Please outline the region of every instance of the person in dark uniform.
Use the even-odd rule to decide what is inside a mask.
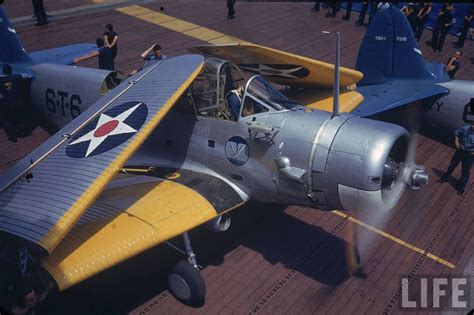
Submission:
[[[34,10],[34,14],[37,20],[36,26],[40,26],[48,24],[49,22],[47,18],[47,14],[46,14],[43,2],[43,0],[32,0],[32,2]]]
[[[380,1],[371,1],[370,3],[370,7],[369,16],[368,24],[369,26],[372,20],[375,16],[377,12],[378,5]]]
[[[334,1],[336,0],[332,1],[329,7],[328,11],[325,15],[326,19],[327,17],[331,17],[335,18],[338,10],[338,6],[340,9],[340,1]]]
[[[454,47],[457,48],[462,48],[466,39],[468,32],[471,26],[471,23],[474,17],[474,9],[472,9],[470,13],[464,17],[463,25],[460,36],[459,35],[458,41],[454,43]]]
[[[409,3],[402,7],[401,12],[406,16],[409,23],[411,27],[413,32],[415,31],[415,25],[416,19],[415,8],[413,3]]]
[[[462,51],[459,50],[455,52],[455,54],[451,57],[450,57],[445,65],[445,69],[448,75],[451,79],[454,79],[455,75],[455,74],[459,69],[461,62]]]
[[[315,1],[315,2],[312,8],[310,9],[314,12],[319,12],[320,8],[320,6],[321,2],[319,1]]]
[[[456,151],[453,156],[446,172],[441,177],[437,182],[443,183],[448,181],[451,174],[460,162],[462,163],[462,174],[456,187],[458,195],[462,195],[469,180],[470,176],[470,172],[474,159],[474,122],[469,125],[456,129],[454,133],[455,135],[455,143]],[[470,109],[471,113],[474,113],[474,104],[471,104]]]
[[[346,13],[343,17],[343,19],[349,21],[350,19],[350,17],[352,10],[353,1],[347,1],[346,9]]]
[[[242,100],[242,93],[241,89],[234,89],[236,90],[232,90],[225,95],[226,99],[231,111],[232,116],[232,120],[237,121],[239,117],[241,104]]]
[[[445,39],[451,27],[456,21],[453,15],[454,15],[454,4],[449,4],[444,15],[443,22],[440,27],[438,44],[433,47],[435,52],[441,52],[444,44]]]
[[[13,85],[12,67],[8,64],[4,64],[2,69],[3,73],[0,77],[0,128],[3,128],[5,124],[8,110],[10,106],[11,98],[12,93],[14,93],[13,89],[15,88]]]
[[[420,10],[421,9],[419,4],[415,3],[409,3],[409,5],[410,9],[408,13],[407,18],[412,29],[413,33],[415,33],[417,25],[417,17]]]
[[[235,12],[234,7],[236,0],[227,0],[228,15],[227,16],[228,19],[234,19],[235,17]]]
[[[356,21],[356,25],[359,26],[365,25],[364,24],[365,17],[369,4],[369,2],[368,1],[364,1],[363,0],[362,5],[358,20]]]
[[[114,63],[116,57],[118,52],[118,34],[114,31],[113,26],[112,24],[107,24],[105,28],[106,29],[104,33],[103,33],[105,44],[105,46],[110,47],[112,51],[113,63],[113,68],[115,68]]]
[[[439,10],[438,15],[432,30],[432,36],[431,40],[425,42],[425,43],[433,48],[436,47],[437,44],[439,40],[440,30],[444,20],[444,17],[446,13],[447,9],[447,5],[445,5]]]
[[[30,92],[26,90],[25,77],[19,74],[13,74],[13,70],[10,64],[3,64],[3,74],[0,78],[0,127],[4,127],[9,140],[13,142],[17,142],[18,134],[23,128],[28,117],[31,113],[26,112],[26,98],[29,93]]]
[[[417,15],[416,19],[415,28],[415,37],[417,41],[419,41],[421,37],[424,30],[424,26],[429,17],[429,15],[432,11],[432,7],[431,3],[427,3],[425,2]]]
[[[99,69],[108,70],[114,70],[112,48],[105,46],[105,42],[103,38],[100,37],[96,39],[96,43],[98,48],[98,50],[92,52],[80,58],[74,59],[74,65],[82,61],[90,59],[98,56],[99,65]]]

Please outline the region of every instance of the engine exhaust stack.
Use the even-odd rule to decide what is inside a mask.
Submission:
[[[222,215],[215,218],[207,223],[206,224],[206,228],[213,232],[223,232],[227,231],[230,226],[231,222],[231,215],[226,213]]]

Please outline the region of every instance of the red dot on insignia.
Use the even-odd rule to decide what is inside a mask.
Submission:
[[[119,124],[119,121],[117,120],[113,120],[106,123],[105,123],[97,129],[94,133],[94,137],[98,137],[97,138],[105,136],[112,132]]]

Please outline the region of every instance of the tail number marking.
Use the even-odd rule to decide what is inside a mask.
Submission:
[[[56,93],[53,89],[49,88],[45,91],[46,101],[46,107],[49,112],[56,114],[59,110],[63,117],[69,116],[73,119],[77,117],[81,112],[80,106],[82,103],[80,95],[73,94],[69,95],[70,93],[58,90]]]

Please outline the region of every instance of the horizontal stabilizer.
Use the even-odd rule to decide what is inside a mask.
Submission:
[[[445,69],[445,65],[437,62],[427,61],[425,64],[427,69],[432,76],[439,82],[445,82],[451,80],[448,75]]]
[[[397,108],[406,105],[432,98],[438,98],[448,94],[450,90],[446,88],[429,81],[394,81],[389,83],[384,84],[358,87],[357,91],[364,96],[364,102],[359,105],[352,113],[362,117],[366,117]],[[385,106],[381,106],[381,104],[386,104]]]
[[[57,48],[48,49],[34,52],[31,53],[31,57],[36,64],[43,63],[68,64],[72,64],[74,59],[85,55],[89,53],[94,50],[97,50],[97,46],[94,44],[75,44],[71,45]]]

